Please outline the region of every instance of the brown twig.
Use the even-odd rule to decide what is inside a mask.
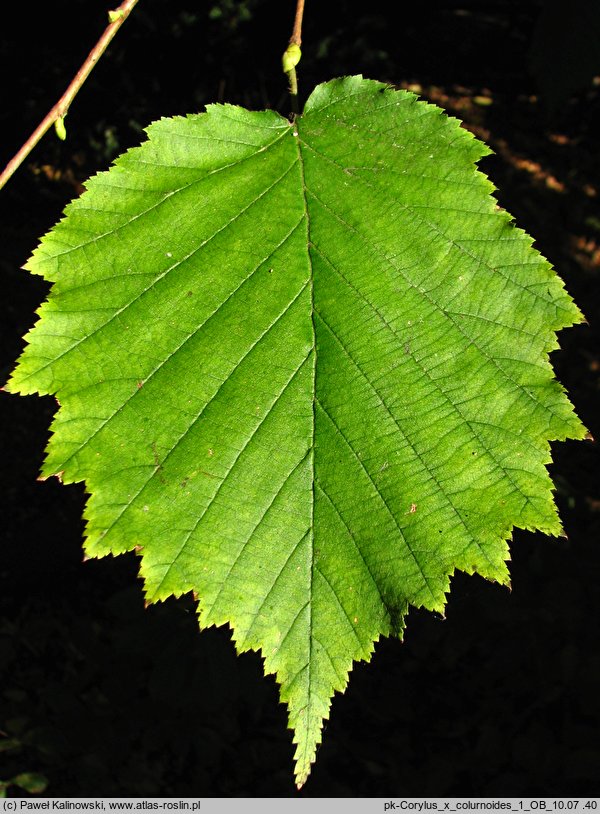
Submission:
[[[108,12],[111,21],[75,76],[66,91],[7,165],[0,176],[0,190],[30,153],[43,136],[52,126],[63,121],[73,100],[87,78],[100,57],[105,51],[115,35],[136,4],[139,0],[124,0],[115,11]]]
[[[301,32],[305,0],[297,0],[297,4],[296,13],[292,35],[289,42],[301,46]]]

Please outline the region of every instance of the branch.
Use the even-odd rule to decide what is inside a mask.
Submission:
[[[292,34],[290,38],[288,47],[284,53],[282,59],[283,69],[289,78],[291,102],[293,113],[298,113],[298,90],[296,73],[295,68],[299,62],[301,57],[301,32],[305,0],[297,0],[296,12]]]
[[[304,0],[298,0],[297,3],[296,13],[292,35],[290,39],[290,43],[299,46],[301,45],[301,32],[304,8]]]
[[[107,48],[113,38],[136,4],[139,0],[124,0],[116,10],[109,12],[109,24],[75,76],[64,94],[46,116],[8,164],[0,176],[0,190],[2,188],[53,124],[60,138],[65,138],[64,119],[73,100],[101,56]]]

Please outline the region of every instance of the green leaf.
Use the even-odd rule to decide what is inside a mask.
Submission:
[[[439,109],[381,84],[353,76],[320,85],[294,124],[276,114],[213,104],[201,115],[157,121],[148,130],[149,141],[121,157],[110,171],[96,176],[38,248],[27,267],[55,284],[9,387],[15,393],[55,393],[60,403],[43,473],[88,484],[86,554],[96,557],[138,550],[148,602],[194,591],[201,626],[230,624],[238,651],[261,649],[267,673],[276,674],[295,734],[298,784],[306,780],[333,693],[345,689],[353,660],[368,660],[378,637],[401,633],[409,605],[443,612],[450,576],[458,569],[507,584],[508,539],[514,526],[559,535],[561,528],[552,497],[549,441],[585,435],[547,361],[558,331],[582,318],[551,268],[491,197],[492,185],[473,165],[488,150]]]

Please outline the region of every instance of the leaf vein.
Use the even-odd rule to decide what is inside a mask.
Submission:
[[[316,399],[319,406],[323,412],[329,419],[336,431],[351,451],[354,457],[366,475],[374,489],[386,511],[391,518],[407,551],[415,563],[432,598],[436,600],[435,594],[432,589],[428,577],[425,573],[421,564],[415,552],[406,537],[387,501],[360,457],[331,414],[325,407],[320,400]],[[360,371],[363,376],[365,375]]]
[[[85,334],[71,346],[56,356],[53,361],[57,362],[84,342],[90,339],[110,324],[118,317],[125,312],[162,281],[173,271],[200,251],[219,234],[227,228],[281,182],[295,165],[294,161],[282,175],[261,193],[258,197],[254,199],[232,219],[226,223],[187,255],[170,266],[166,270],[156,277],[154,281],[131,300],[114,312],[111,318],[90,332]],[[25,381],[44,370],[50,362],[22,379]],[[85,250],[85,243],[80,247]]]
[[[228,379],[225,379],[207,402],[202,407],[200,411],[176,441],[160,464],[162,468],[166,462],[174,453],[208,408],[218,396]],[[305,284],[277,317],[259,336],[250,346],[244,355],[237,363],[237,368],[247,358],[263,339],[281,320],[305,290],[307,284]],[[295,377],[311,354],[312,349],[296,368],[282,389],[269,409],[261,419],[254,432],[261,426],[284,391]],[[148,486],[156,474],[158,467],[130,500],[126,507],[127,508],[137,500]],[[114,519],[105,531],[106,536],[121,518],[124,513],[123,511]],[[225,477],[231,473],[229,471]],[[242,452],[243,448],[238,455]]]

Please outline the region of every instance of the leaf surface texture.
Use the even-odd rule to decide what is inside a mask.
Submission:
[[[507,584],[508,539],[514,526],[560,533],[548,472],[549,441],[585,434],[547,360],[559,330],[582,317],[549,265],[491,197],[492,185],[474,166],[487,149],[436,107],[372,81],[353,76],[319,86],[293,124],[277,114],[215,104],[199,115],[158,121],[149,127],[147,142],[123,155],[109,172],[97,175],[39,246],[27,267],[55,283],[8,388],[23,393],[56,394],[60,404],[43,472],[88,485],[86,553],[91,557],[138,550],[148,601],[195,592],[201,626],[230,624],[238,651],[261,649],[267,672],[276,674],[295,735],[298,783],[306,780],[334,692],[345,688],[353,660],[368,659],[379,636],[401,634],[409,605],[442,612],[451,574],[458,569]]]

